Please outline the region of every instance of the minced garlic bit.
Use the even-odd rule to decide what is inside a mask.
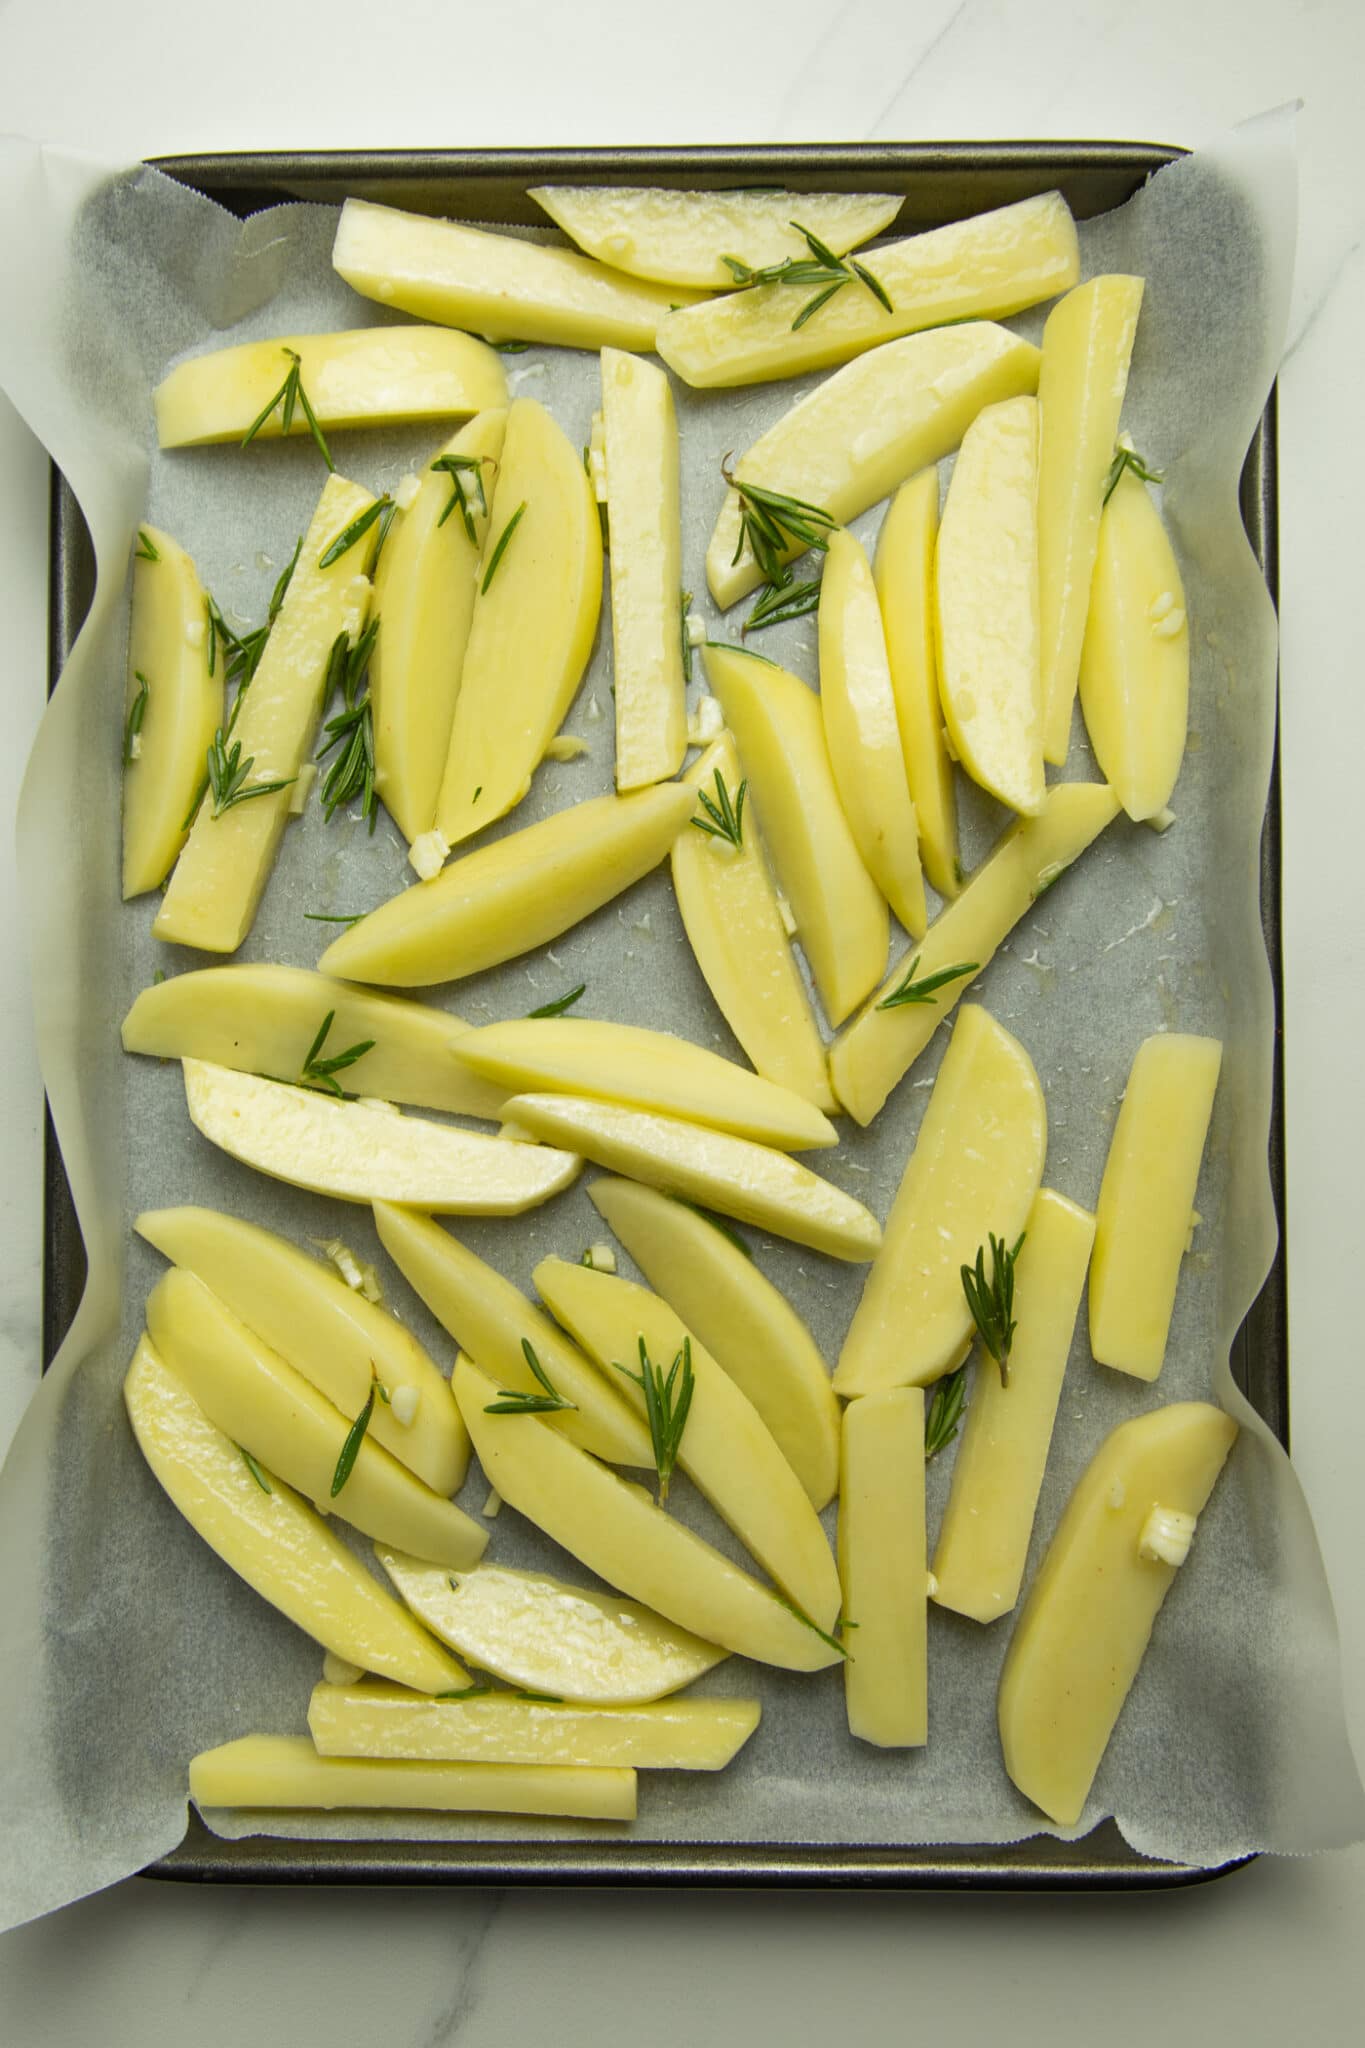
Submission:
[[[392,493],[393,501],[400,512],[405,512],[410,508],[418,493],[421,481],[415,473],[410,473],[402,478]]]
[[[684,619],[684,627],[688,646],[695,648],[704,645],[707,637],[706,625],[702,616],[693,612],[688,612]]]
[[[331,1261],[348,1287],[357,1292],[364,1292],[365,1273],[361,1263],[340,1238],[310,1240],[323,1255]]]
[[[420,1398],[420,1389],[410,1384],[402,1384],[392,1388],[390,1396],[390,1408],[395,1420],[405,1427],[410,1427],[417,1414]]]
[[[617,1259],[613,1248],[607,1241],[598,1241],[589,1246],[583,1254],[581,1263],[593,1270],[609,1274],[617,1274]]]
[[[300,816],[304,811],[312,786],[317,774],[317,763],[307,762],[300,765],[290,795],[288,810],[290,816]]]
[[[795,937],[797,932],[797,924],[794,912],[787,898],[779,892],[777,899],[779,914],[785,931],[788,937]]]
[[[1192,1250],[1195,1232],[1203,1220],[1202,1215],[1196,1210],[1192,1210],[1185,1245],[1186,1255]]]
[[[547,757],[558,762],[568,762],[589,754],[591,750],[588,741],[576,736],[567,734],[558,734],[550,741],[547,750]]]
[[[322,1672],[324,1682],[331,1685],[348,1686],[358,1683],[365,1675],[364,1669],[328,1650],[324,1656]]]
[[[704,746],[719,736],[724,729],[724,715],[718,700],[707,693],[700,697],[694,710],[688,718],[687,738],[690,745]]]
[[[502,1498],[495,1489],[491,1489],[480,1511],[484,1518],[495,1519],[503,1506]]]
[[[926,1592],[929,1599],[935,1598],[939,1589],[939,1582],[933,1572],[929,1571],[927,1575],[927,1583]]]
[[[128,743],[128,755],[131,762],[142,758],[143,748],[142,734],[138,732],[133,734]]]
[[[409,862],[422,881],[430,880],[439,873],[451,851],[450,844],[437,827],[414,838],[408,853]]]
[[[1159,1505],[1152,1508],[1145,1521],[1139,1540],[1139,1557],[1146,1561],[1159,1561],[1175,1567],[1182,1565],[1188,1557],[1197,1525],[1197,1517],[1183,1511],[1168,1509]]]
[[[590,696],[587,704],[585,716],[589,722],[599,722],[603,716],[602,708],[595,693]]]

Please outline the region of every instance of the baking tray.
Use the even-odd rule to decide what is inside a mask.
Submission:
[[[154,167],[241,217],[289,199],[331,203],[356,195],[413,210],[484,223],[545,226],[526,188],[535,183],[642,184],[703,188],[782,183],[790,188],[900,191],[907,201],[897,226],[923,229],[1056,188],[1080,219],[1124,204],[1154,172],[1184,153],[1169,146],[1112,142],[777,147],[206,155],[157,158]],[[1207,1869],[1143,1858],[1129,1847],[1111,1820],[1070,1844],[1044,1835],[1006,1846],[903,1847],[632,1842],[317,1842],[264,1838],[227,1841],[213,1835],[190,1808],[185,1839],[143,1875],[195,1882],[501,1886],[642,1886],[1044,1890],[1144,1890],[1192,1885],[1225,1875],[1251,1858]],[[1232,1347],[1234,1380],[1287,1449],[1289,1416],[1285,1264],[1279,760],[1276,749],[1261,847],[1260,898],[1276,1006],[1269,1164],[1281,1242],[1274,1264]],[[50,1116],[45,1132],[43,1363],[50,1364],[74,1316],[85,1281],[85,1255]],[[51,500],[49,688],[54,686],[93,595],[95,564],[83,515],[55,466]],[[1273,601],[1278,599],[1275,394],[1272,390],[1240,479],[1242,517]]]

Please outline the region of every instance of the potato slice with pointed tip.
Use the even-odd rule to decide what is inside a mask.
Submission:
[[[383,1247],[441,1325],[507,1391],[540,1392],[523,1350],[528,1341],[558,1392],[575,1406],[547,1417],[549,1425],[579,1447],[611,1463],[653,1469],[653,1457],[648,1436],[621,1392],[609,1385],[545,1314],[509,1281],[431,1219],[413,1210],[382,1202],[374,1204],[375,1221]]]
[[[189,1795],[200,1808],[424,1811],[550,1815],[602,1821],[631,1821],[636,1815],[636,1773],[630,1769],[581,1769],[541,1765],[427,1763],[319,1756],[309,1737],[247,1735],[194,1757],[189,1770]]]
[[[977,317],[1002,318],[1074,286],[1080,274],[1075,223],[1060,193],[1051,192],[882,246],[868,263],[893,305],[889,313],[864,283],[853,279],[802,325],[792,326],[820,287],[784,284],[737,292],[665,316],[656,338],[659,355],[688,383],[701,388],[765,382],[839,364],[876,345],[919,329]]]
[[[645,1490],[623,1481],[545,1426],[540,1416],[487,1414],[487,1404],[497,1398],[497,1385],[462,1355],[456,1362],[453,1387],[482,1466],[502,1498],[605,1581],[681,1627],[738,1654],[791,1670],[815,1672],[837,1662],[840,1654],[806,1620],[656,1504]]]
[[[944,899],[956,898],[964,880],[959,856],[953,768],[945,740],[938,685],[935,640],[934,563],[938,529],[939,491],[937,469],[927,468],[903,485],[891,502],[878,537],[874,568],[907,777],[915,812],[920,856],[929,881]]]
[[[1117,815],[1119,802],[1107,783],[1060,784],[1048,791],[1043,813],[1010,828],[984,863],[971,875],[963,892],[930,926],[923,941],[895,966],[885,982],[831,1047],[831,1075],[841,1104],[861,1125],[869,1124],[958,1001],[1032,903],[1055,882]],[[976,969],[934,992],[933,1001],[881,1007],[907,979],[911,953],[918,962],[914,977],[920,981],[954,966],[974,963]]]
[[[574,1181],[582,1162],[562,1152],[405,1116],[387,1105],[336,1099],[313,1090],[280,1083],[195,1060],[182,1060],[189,1116],[201,1133],[234,1157],[279,1180],[351,1201],[398,1200],[441,1213],[515,1214],[547,1200]]]
[[[1196,1517],[1202,1512],[1239,1431],[1229,1416],[1207,1403],[1180,1403],[1152,1411],[1122,1424],[1107,1437],[1072,1493],[1015,1627],[999,1682],[998,1719],[1006,1770],[1017,1787],[1056,1822],[1070,1826],[1079,1820],[1101,1759],[1145,1653],[1158,1614],[1177,1574],[1175,1565],[1140,1554],[1144,1526],[1155,1505]]]
[[[223,714],[223,685],[217,662],[211,672],[207,658],[207,601],[191,557],[163,530],[143,524],[134,556],[124,731],[123,873],[122,892],[125,900],[161,885],[189,835],[185,820],[202,777],[206,752]]]
[[[633,1181],[600,1177],[588,1189],[591,1201],[650,1282],[747,1396],[800,1480],[817,1513],[829,1503],[837,1483],[839,1413],[827,1367],[804,1323],[751,1258],[711,1221],[686,1204]]]
[[[802,1486],[753,1405],[664,1301],[634,1282],[550,1257],[536,1266],[535,1285],[552,1312],[608,1374],[619,1378],[638,1414],[645,1415],[644,1393],[627,1375],[640,1371],[638,1348],[641,1341],[651,1361],[668,1369],[687,1343],[693,1375],[693,1393],[677,1455],[678,1465],[789,1598],[823,1628],[831,1629],[840,1609],[839,1579],[829,1545]]]
[[[744,651],[717,646],[706,648],[706,673],[737,744],[757,816],[779,878],[788,899],[824,1010],[834,1025],[840,1024],[870,991],[885,969],[890,929],[884,900],[864,865],[837,790],[819,698],[796,676]]]
[[[1011,1248],[1023,1231],[1040,1183],[1046,1151],[1046,1108],[1036,1072],[1024,1047],[980,1006],[966,1005],[959,1014],[886,1226],[885,1236],[844,1343],[833,1381],[835,1392],[847,1397],[891,1386],[926,1385],[953,1368],[974,1327],[959,1273],[993,1234]]]
[[[124,1382],[124,1398],[132,1428],[149,1466],[177,1509],[234,1572],[325,1649],[355,1665],[427,1694],[470,1684],[467,1672],[388,1594],[315,1511],[278,1478],[253,1475],[238,1446],[214,1426],[144,1334]]]
[[[847,1719],[851,1735],[880,1747],[919,1747],[927,1741],[927,1587],[925,1518],[924,1397],[919,1388],[890,1388],[855,1399],[843,1413],[838,1544],[845,1611],[853,1624],[852,1647],[844,1671]]]
[[[722,1661],[726,1653],[618,1594],[571,1585],[545,1575],[485,1563],[458,1575],[379,1546],[378,1559],[411,1611],[437,1636],[478,1668],[525,1689],[588,1705],[627,1705],[654,1700],[680,1689]]]
[[[675,775],[682,764],[687,744],[681,613],[681,541],[678,432],[671,386],[658,366],[616,349],[603,348],[601,366],[608,521],[610,538],[616,741],[615,782],[619,791],[639,788]]]

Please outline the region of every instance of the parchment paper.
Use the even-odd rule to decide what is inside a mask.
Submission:
[[[173,530],[234,622],[256,622],[323,480],[310,442],[156,455],[148,394],[173,357],[227,341],[383,320],[330,271],[334,209],[288,205],[243,225],[145,168],[121,172],[13,143],[0,152],[0,258],[11,289],[0,332],[0,381],[72,483],[93,533],[100,574],[93,608],[39,733],[19,822],[44,1072],[91,1262],[78,1321],[30,1407],[0,1480],[0,1545],[9,1565],[0,1594],[0,1924],[14,1924],[134,1872],[182,1838],[189,1756],[243,1731],[300,1729],[320,1654],[220,1564],[166,1501],[135,1449],[119,1390],[160,1260],[128,1231],[139,1207],[197,1200],[241,1212],[300,1241],[339,1234],[360,1253],[380,1258],[367,1215],[270,1183],[219,1154],[190,1128],[177,1064],[123,1057],[117,1022],[154,970],[205,964],[149,938],[155,900],[118,901],[119,761],[129,548],[139,518]],[[1275,1230],[1266,1159],[1274,1015],[1257,899],[1257,857],[1275,726],[1274,614],[1239,522],[1236,481],[1281,350],[1294,232],[1292,125],[1273,115],[1158,176],[1126,209],[1081,228],[1084,270],[1133,269],[1149,280],[1124,421],[1168,479],[1165,500],[1194,622],[1190,749],[1165,836],[1120,820],[1021,926],[974,991],[1031,1049],[1048,1093],[1048,1183],[1092,1207],[1128,1063],[1143,1036],[1165,1027],[1214,1032],[1228,1048],[1198,1205],[1204,1219],[1182,1281],[1165,1371],[1155,1389],[1092,1365],[1079,1324],[1030,1556],[1035,1566],[1075,1478],[1113,1425],[1162,1401],[1215,1396],[1244,1430],[1172,1594],[1076,1835],[1112,1812],[1136,1849],[1207,1866],[1255,1849],[1304,1852],[1365,1833],[1365,1805],[1343,1726],[1333,1614],[1304,1500],[1286,1458],[1231,1384],[1228,1346],[1273,1257]],[[637,1837],[654,1840],[912,1844],[1015,1841],[1045,1825],[1003,1775],[995,1729],[995,1686],[1011,1623],[988,1628],[933,1610],[929,1748],[884,1755],[848,1737],[838,1671],[801,1679],[730,1659],[704,1687],[762,1696],[762,1729],[725,1774],[643,1774]],[[545,950],[435,996],[475,1021],[520,1014],[583,978],[585,1013],[668,1027],[736,1055],[688,951],[664,870]],[[367,910],[409,879],[400,836],[385,817],[372,840],[354,817],[324,826],[315,797],[287,841],[243,958],[315,962],[329,934],[302,914]],[[704,595],[703,552],[722,493],[718,457],[746,445],[813,380],[734,394],[677,393],[683,434],[686,579],[713,635],[724,631]],[[876,1124],[814,1163],[885,1216],[946,1040],[941,1033]],[[592,753],[542,770],[509,830],[611,783],[610,634],[606,607],[596,656],[568,723]],[[462,1818],[213,1816],[223,1831],[338,1837],[566,1838],[592,1833],[586,1825]],[[453,1226],[522,1283],[547,1250],[574,1256],[603,1229],[581,1186],[525,1219]],[[760,1263],[793,1298],[833,1360],[863,1273],[757,1237]],[[508,361],[512,389],[545,400],[574,441],[585,441],[598,389],[594,356],[538,348]],[[374,489],[394,486],[442,437],[425,429],[332,437],[338,468]],[[490,1558],[584,1574],[508,1509],[492,1526]],[[452,1348],[385,1261],[387,1300],[448,1367]],[[815,681],[813,620],[766,634],[761,649]],[[966,807],[964,858],[976,862],[1005,820],[984,798]],[[728,1532],[681,1486],[678,1510],[734,1556]],[[929,1466],[931,1537],[951,1478],[951,1452]],[[477,1514],[487,1488],[475,1467],[461,1500]],[[1067,773],[1096,772],[1081,737]],[[871,541],[883,508],[856,523]],[[1036,339],[1042,312],[1014,323]]]

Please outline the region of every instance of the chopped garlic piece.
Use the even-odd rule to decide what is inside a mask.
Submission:
[[[688,721],[687,736],[690,745],[706,746],[724,731],[724,715],[718,700],[708,694],[700,697]]]
[[[579,737],[567,734],[559,734],[551,740],[547,748],[547,757],[556,761],[565,762],[574,760],[590,753],[590,747],[587,741]]]
[[[392,493],[393,500],[399,511],[406,512],[410,507],[418,494],[421,479],[415,474],[410,473],[401,480]]]
[[[494,1488],[490,1490],[481,1510],[483,1517],[491,1519],[496,1518],[503,1504],[502,1498]]]
[[[589,722],[597,722],[602,719],[603,713],[597,697],[595,693],[589,697],[585,716]]]
[[[701,615],[689,611],[685,616],[684,622],[687,644],[694,649],[704,645],[707,637],[705,622]]]
[[[317,773],[317,763],[307,762],[300,766],[291,791],[288,809],[290,816],[299,816],[303,813]]]
[[[1144,820],[1148,827],[1158,833],[1165,833],[1176,821],[1176,813],[1168,806]]]
[[[1159,1561],[1178,1567],[1187,1560],[1197,1526],[1197,1517],[1182,1511],[1167,1509],[1158,1505],[1152,1508],[1143,1526],[1139,1541],[1139,1557],[1147,1561]]]
[[[936,1596],[939,1589],[939,1583],[935,1574],[930,1570],[927,1575],[927,1598],[932,1599]]]
[[[365,1270],[361,1263],[340,1238],[310,1240],[320,1252],[333,1263],[348,1287],[357,1292],[365,1293]]]
[[[1203,1220],[1202,1215],[1196,1210],[1192,1210],[1185,1246],[1185,1250],[1187,1254],[1192,1250],[1195,1232]]]
[[[614,1275],[617,1271],[617,1261],[613,1247],[607,1241],[598,1241],[589,1246],[583,1255],[581,1263],[597,1271]]]
[[[788,937],[795,937],[797,930],[797,924],[794,912],[787,898],[779,892],[777,900],[780,917]]]
[[[346,1686],[355,1684],[365,1677],[364,1668],[336,1655],[328,1650],[324,1656],[322,1671],[324,1683]]]
[[[417,1414],[420,1398],[420,1389],[410,1384],[402,1384],[391,1389],[390,1407],[395,1420],[405,1427],[410,1427]]]
[[[143,749],[143,742],[141,733],[134,733],[129,740],[128,751],[130,760],[137,760],[142,757]]]
[[[414,839],[409,849],[408,860],[422,881],[430,880],[439,873],[451,851],[450,844],[439,829],[433,828]]]

